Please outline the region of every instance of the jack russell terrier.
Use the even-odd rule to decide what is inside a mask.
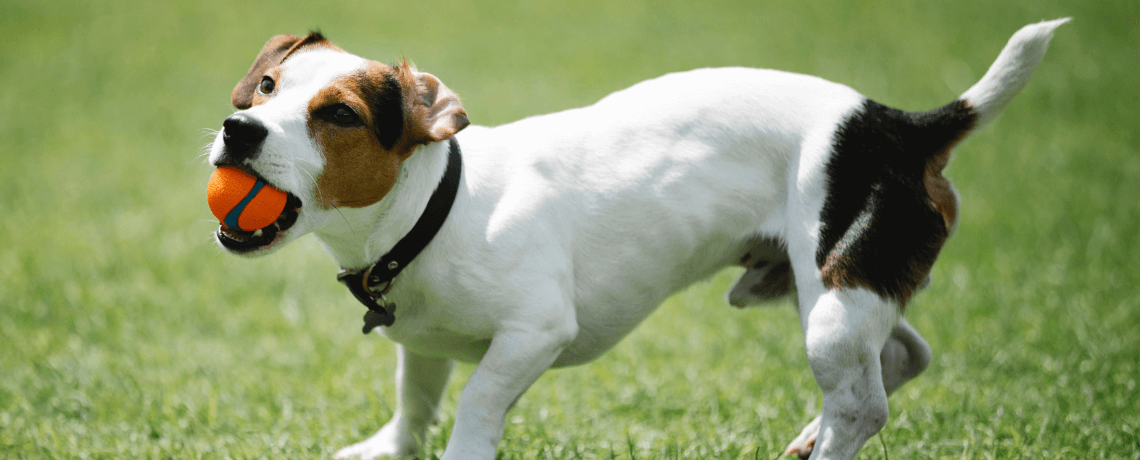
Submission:
[[[237,112],[227,118],[210,149],[210,164],[240,168],[288,194],[288,208],[273,225],[253,233],[221,225],[215,238],[229,253],[263,255],[311,232],[343,269],[338,277],[367,308],[364,331],[376,329],[399,345],[395,416],[372,437],[337,452],[337,458],[412,457],[434,417],[455,360],[478,364],[461,393],[444,459],[494,459],[508,409],[547,368],[588,363],[615,345],[670,295],[735,263],[748,267],[727,297],[737,307],[795,294],[809,364],[823,395],[823,410],[788,447],[786,452],[813,459],[849,459],[888,421],[888,394],[924,370],[930,359],[930,347],[902,316],[905,305],[927,281],[932,266],[958,218],[958,195],[942,173],[955,143],[994,119],[1030,79],[1062,19],[1027,26],[1015,33],[983,78],[952,103],[926,112],[905,112],[873,102],[847,86],[806,75],[746,68],[704,69],[666,75],[609,95],[591,106],[529,118],[498,127],[471,126],[458,97],[437,78],[405,62],[388,65],[346,53],[318,34],[272,37],[231,94]]]

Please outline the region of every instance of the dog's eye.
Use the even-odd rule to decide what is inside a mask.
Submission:
[[[358,114],[345,104],[336,104],[325,109],[324,114],[326,119],[335,124],[345,127],[350,127],[362,125]]]
[[[273,92],[275,88],[275,82],[269,77],[265,75],[261,81],[258,87],[258,92],[263,95],[267,95]]]

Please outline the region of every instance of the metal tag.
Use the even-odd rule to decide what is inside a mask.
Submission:
[[[364,314],[363,321],[364,319],[364,324],[362,332],[365,334],[369,333],[375,328],[382,325],[385,321],[385,317],[376,311],[369,310]]]
[[[382,294],[379,298],[374,299],[376,304],[384,311],[382,312],[370,309],[365,313],[363,318],[364,324],[362,333],[366,334],[370,333],[373,329],[379,326],[390,326],[394,321],[394,313],[396,306],[394,302],[389,302]]]

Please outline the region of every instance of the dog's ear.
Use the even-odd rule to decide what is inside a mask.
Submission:
[[[235,87],[232,93],[232,104],[235,108],[244,110],[252,106],[254,93],[264,74],[267,70],[280,64],[288,54],[291,49],[303,39],[292,35],[277,35],[270,39],[256,58],[247,74]]]
[[[407,140],[414,145],[442,141],[450,138],[470,124],[465,110],[461,105],[459,97],[446,86],[436,77],[428,73],[416,71],[415,67],[404,60],[398,68],[399,79],[407,94],[405,105],[406,115],[406,130]]]

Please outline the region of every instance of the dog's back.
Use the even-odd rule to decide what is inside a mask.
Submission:
[[[469,129],[457,135],[468,157],[474,184],[494,184],[485,214],[496,240],[517,248],[565,248],[536,257],[544,267],[565,266],[582,329],[605,328],[608,332],[602,351],[625,335],[611,332],[631,329],[669,294],[743,258],[759,235],[781,246],[792,220],[817,220],[820,242],[810,255],[828,285],[840,288],[861,286],[904,304],[923,283],[957,217],[957,197],[950,182],[940,175],[952,147],[972,129],[990,119],[1028,79],[1055,23],[1045,23],[1015,36],[991,72],[960,100],[927,112],[904,112],[870,101],[851,88],[815,77],[771,70],[737,68],[703,69],[666,75],[611,94],[591,106],[529,118],[499,127]],[[766,300],[792,289],[787,266],[754,276],[737,289],[762,292]],[[815,208],[814,216],[790,215]],[[762,299],[743,296],[740,304]]]
[[[796,180],[790,169],[808,146],[827,147],[837,124],[865,100],[853,89],[812,76],[760,69],[722,68],[675,73],[644,82],[610,95],[591,106],[530,118],[495,128],[471,127],[458,134],[475,194],[480,195],[487,228],[495,229],[491,240],[516,252],[531,248],[541,250],[511,270],[548,278],[550,267],[561,267],[568,278],[581,331],[605,330],[604,334],[579,334],[591,347],[572,357],[567,352],[557,365],[588,361],[618,341],[672,293],[740,259],[745,242],[770,222],[777,222],[790,184]],[[499,286],[530,285],[517,277]]]

